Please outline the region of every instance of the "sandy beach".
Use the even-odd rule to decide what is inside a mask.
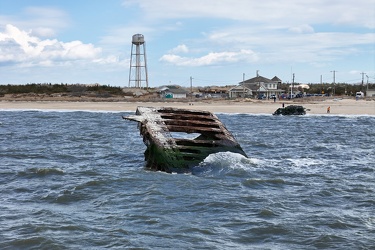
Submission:
[[[337,99],[331,99],[315,101],[311,100],[305,100],[297,102],[287,101],[280,101],[264,100],[260,101],[256,100],[247,100],[235,101],[223,100],[219,101],[213,100],[208,100],[189,102],[120,102],[83,102],[61,101],[0,101],[0,110],[71,110],[94,111],[135,111],[138,106],[171,107],[204,110],[210,111],[214,113],[237,113],[260,114],[272,114],[277,108],[282,107],[283,102],[285,106],[292,105],[301,105],[306,108],[308,114],[327,114],[327,107],[330,107],[330,114],[343,115],[375,115],[375,100],[360,100],[335,98]]]

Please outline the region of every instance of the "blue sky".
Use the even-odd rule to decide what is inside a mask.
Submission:
[[[145,36],[149,82],[149,86],[155,87],[171,83],[190,87],[190,77],[193,77],[193,84],[197,86],[220,85],[233,85],[245,79],[254,77],[258,69],[260,75],[269,78],[277,76],[285,82],[291,82],[293,72],[297,83],[319,83],[322,76],[323,82],[333,82],[333,75],[332,71],[336,71],[336,81],[356,84],[362,81],[361,71],[365,73],[364,81],[375,82],[375,8],[373,0],[344,1],[340,0],[285,0],[277,2],[270,0],[257,1],[253,0],[188,0],[79,0],[75,1],[59,0],[6,0],[0,2],[0,84],[55,83],[81,83],[86,84],[97,83],[115,86],[128,86],[132,35],[139,33]]]

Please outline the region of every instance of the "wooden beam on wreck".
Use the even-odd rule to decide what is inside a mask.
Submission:
[[[168,128],[170,132],[177,132],[196,133],[220,133],[222,132],[221,129],[217,128],[205,127],[197,127],[187,126],[183,126],[167,125],[167,129]]]
[[[191,114],[185,115],[180,113],[176,114],[172,113],[163,114],[165,113],[160,113],[160,117],[164,119],[181,120],[187,120],[211,122],[217,122],[217,118],[216,120],[215,117],[207,115],[195,114]]]
[[[220,128],[220,125],[216,122],[210,122],[198,120],[184,120],[168,119],[164,119],[164,123],[167,125],[185,126],[187,127],[192,126],[203,127]]]

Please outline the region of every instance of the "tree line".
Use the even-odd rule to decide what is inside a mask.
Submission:
[[[30,93],[41,94],[46,94],[69,93],[73,95],[84,95],[90,93],[94,93],[99,96],[105,97],[114,96],[119,96],[124,94],[121,87],[117,87],[105,85],[93,84],[95,85],[72,84],[68,84],[60,83],[62,84],[40,83],[28,83],[30,84],[16,85],[0,85],[0,95],[9,94],[26,94]],[[369,84],[369,86],[364,85],[356,85],[344,83],[337,83],[335,84],[332,83],[328,84],[308,84],[309,88],[307,89],[298,88],[299,91],[303,93],[314,94],[345,95],[354,96],[356,92],[360,91],[365,92],[367,88],[371,89],[375,89],[375,84]],[[282,83],[277,87],[288,93],[290,85],[290,83]],[[298,86],[297,82],[294,86]]]
[[[87,93],[92,92],[103,95],[119,95],[123,94],[121,87],[116,87],[104,85],[93,85],[71,84],[66,84],[60,83],[62,84],[40,83],[29,83],[31,84],[19,85],[0,85],[0,94],[4,95],[5,94],[25,94],[29,93],[42,94],[69,93],[76,94],[83,94]]]

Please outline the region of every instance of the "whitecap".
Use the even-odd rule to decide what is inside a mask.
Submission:
[[[295,158],[293,159],[287,159],[288,161],[292,163],[292,165],[298,168],[305,167],[316,166],[320,166],[324,164],[324,162],[322,160],[310,158]]]
[[[251,171],[252,167],[257,166],[255,165],[260,164],[260,160],[252,158],[248,158],[240,154],[235,153],[231,152],[218,152],[220,153],[215,153],[208,156],[197,166],[192,169],[192,174],[198,174],[202,173],[216,176],[217,175],[225,175],[228,173],[235,174],[233,175],[244,173]]]

